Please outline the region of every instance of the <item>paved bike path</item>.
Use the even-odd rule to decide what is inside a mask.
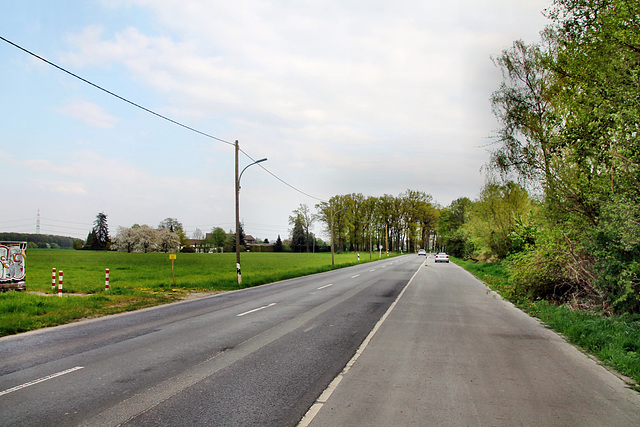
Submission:
[[[430,257],[420,269],[358,358],[315,406],[303,423],[315,426],[477,425],[620,426],[640,425],[640,394],[628,388],[624,381],[569,344],[535,320],[493,294],[480,282],[455,264],[434,264]]]

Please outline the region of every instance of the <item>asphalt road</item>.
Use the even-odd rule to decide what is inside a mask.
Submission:
[[[488,291],[483,284],[454,264],[434,264],[432,258],[421,268],[377,330],[365,340],[366,346],[320,397],[300,425],[323,426],[543,426],[640,426],[640,394],[627,388],[624,381],[566,342],[558,335]]]
[[[0,339],[0,426],[129,425],[158,425],[277,426],[296,425],[315,400],[352,357],[360,344],[424,262],[424,257],[409,255],[240,291],[52,328]]]

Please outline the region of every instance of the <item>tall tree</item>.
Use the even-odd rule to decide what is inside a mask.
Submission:
[[[556,270],[558,282],[570,283],[575,295],[590,298],[598,305],[610,310],[640,311],[640,265],[632,260],[640,258],[640,224],[630,219],[640,216],[640,142],[637,138],[640,121],[640,3],[623,0],[555,0],[550,13],[553,23],[544,33],[543,48],[516,43],[513,50],[504,53],[497,63],[505,72],[505,81],[492,99],[496,115],[501,123],[500,146],[493,154],[492,164],[504,173],[513,172],[538,184],[544,195],[545,224],[541,224],[546,237],[541,240],[550,250],[535,249],[537,254],[561,259],[562,268]],[[529,270],[539,257],[532,257],[520,268]]]
[[[167,230],[174,233],[178,236],[179,240],[181,246],[188,246],[189,242],[188,238],[184,230],[182,223],[175,218],[165,218],[158,226],[158,230]]]
[[[88,235],[85,245],[85,249],[98,250],[105,250],[109,249],[110,245],[109,228],[108,230],[107,216],[104,212],[100,212],[96,217],[92,231]]]
[[[294,252],[302,252],[306,245],[307,237],[305,230],[305,221],[303,216],[300,212],[294,216],[290,217],[290,224],[294,225],[291,231],[291,247]]]
[[[283,252],[283,243],[281,239],[280,235],[278,235],[276,242],[274,245],[274,252]]]
[[[198,228],[196,228],[192,235],[193,239],[198,240],[203,240],[205,237],[204,233]]]
[[[447,252],[457,257],[468,257],[473,256],[473,248],[469,240],[463,231],[463,227],[469,220],[473,203],[468,197],[462,197],[451,202],[450,206],[441,211],[438,221],[438,230],[445,248]]]
[[[306,248],[306,252],[309,252],[309,246],[311,242],[310,228],[311,228],[316,220],[316,216],[312,214],[307,204],[301,204],[298,208],[293,211],[293,215],[289,216],[289,225],[295,226],[299,223],[304,231],[304,240],[303,244]],[[303,241],[297,236],[294,240],[298,242],[294,244],[294,246]]]
[[[213,247],[217,248],[221,248],[224,247],[227,236],[225,230],[220,227],[216,227],[212,229],[211,236],[211,240]]]

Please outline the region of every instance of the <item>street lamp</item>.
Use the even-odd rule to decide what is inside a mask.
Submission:
[[[239,246],[240,240],[239,197],[240,187],[240,179],[245,170],[250,166],[268,160],[265,158],[255,161],[246,166],[240,173],[238,173],[239,167],[238,157],[239,153],[239,144],[237,140],[235,142],[235,203],[236,225],[236,256],[237,278],[239,286],[242,282],[241,278],[240,255],[240,250]]]

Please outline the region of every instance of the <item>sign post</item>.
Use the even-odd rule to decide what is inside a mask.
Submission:
[[[171,253],[170,256],[172,268],[172,281],[174,288],[175,286],[175,280],[174,265],[174,261],[177,257],[175,253]]]

